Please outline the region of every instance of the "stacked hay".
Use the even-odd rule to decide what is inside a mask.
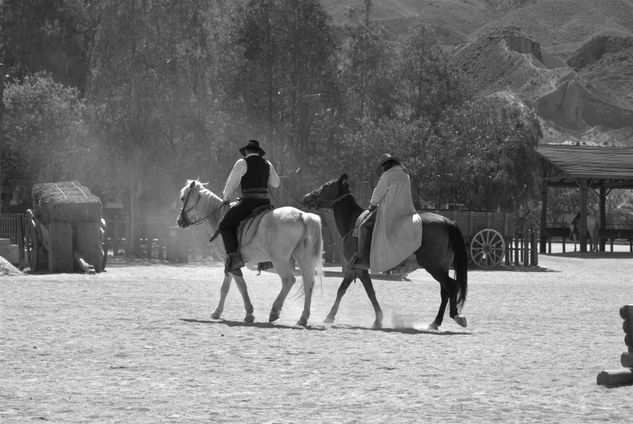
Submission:
[[[75,181],[69,182],[45,183],[34,184],[32,195],[35,213],[43,225],[47,227],[47,240],[49,272],[72,272],[77,258],[82,258],[98,272],[102,271],[103,253],[101,246],[102,235],[100,230],[101,224],[102,204],[100,199],[91,193],[88,188]]]
[[[91,193],[88,188],[75,181],[69,182],[45,183],[39,183],[34,185],[32,191],[32,195],[35,213],[43,224],[47,225],[53,222],[100,222],[102,211],[102,204],[99,198]]]
[[[622,325],[625,335],[624,341],[628,349],[628,351],[621,354],[621,364],[623,368],[619,369],[602,371],[597,377],[597,384],[612,387],[612,386],[629,385],[633,384],[633,304],[629,304],[621,307],[620,312],[620,317],[624,320]]]
[[[22,272],[7,260],[4,257],[0,256],[0,276],[17,276],[24,275],[23,272]]]

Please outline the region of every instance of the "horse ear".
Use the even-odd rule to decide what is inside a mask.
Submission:
[[[348,181],[348,176],[345,172],[344,175],[343,173],[339,179],[339,182],[343,183]]]
[[[192,180],[189,186],[190,189],[193,189],[195,186],[195,182],[196,184],[195,180]]]

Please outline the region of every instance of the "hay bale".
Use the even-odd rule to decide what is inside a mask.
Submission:
[[[621,354],[621,365],[626,368],[633,368],[633,355],[629,352],[625,352]]]
[[[633,319],[633,304],[629,304],[622,306],[620,309],[620,314],[623,319]]]
[[[7,260],[4,257],[0,256],[0,276],[17,276],[24,275],[24,273],[22,272]]]
[[[101,222],[87,222],[85,223],[77,223],[75,226],[75,248],[81,258],[94,267],[96,272],[103,272],[103,257],[104,253],[102,249],[102,245]]]
[[[616,370],[605,370],[598,374],[597,379],[597,384],[606,386],[610,387],[615,386],[628,385],[633,384],[633,370],[626,368],[622,369]]]
[[[75,181],[69,182],[45,183],[39,183],[34,185],[32,191],[32,196],[35,213],[43,224],[48,224],[54,222],[95,222],[101,220],[102,208],[102,204],[100,199],[96,196],[92,194],[88,188]]]
[[[48,232],[49,243],[48,254],[48,258],[49,272],[73,272],[74,268],[73,247],[73,237],[71,224],[67,223],[60,223],[54,222],[49,225]]]
[[[629,352],[633,352],[633,335],[631,334],[626,334],[624,339],[625,343],[629,350]]]

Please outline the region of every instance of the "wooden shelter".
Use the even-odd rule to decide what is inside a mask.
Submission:
[[[587,196],[588,190],[595,190],[599,197],[599,214],[601,233],[600,250],[604,252],[604,243],[606,236],[606,198],[612,189],[633,189],[633,148],[628,147],[572,146],[566,145],[539,145],[536,150],[542,160],[542,184],[541,188],[542,200],[541,231],[540,249],[541,253],[545,252],[547,233],[546,229],[547,213],[547,199],[549,187],[578,187],[580,191],[580,250],[586,253],[586,222]],[[633,231],[629,234],[620,234],[630,239],[633,235]],[[611,237],[618,237],[614,233]]]

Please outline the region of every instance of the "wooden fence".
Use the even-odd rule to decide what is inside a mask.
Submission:
[[[8,238],[12,244],[18,244],[18,242],[20,231],[20,227],[24,219],[25,214],[19,213],[0,213],[0,238]]]

